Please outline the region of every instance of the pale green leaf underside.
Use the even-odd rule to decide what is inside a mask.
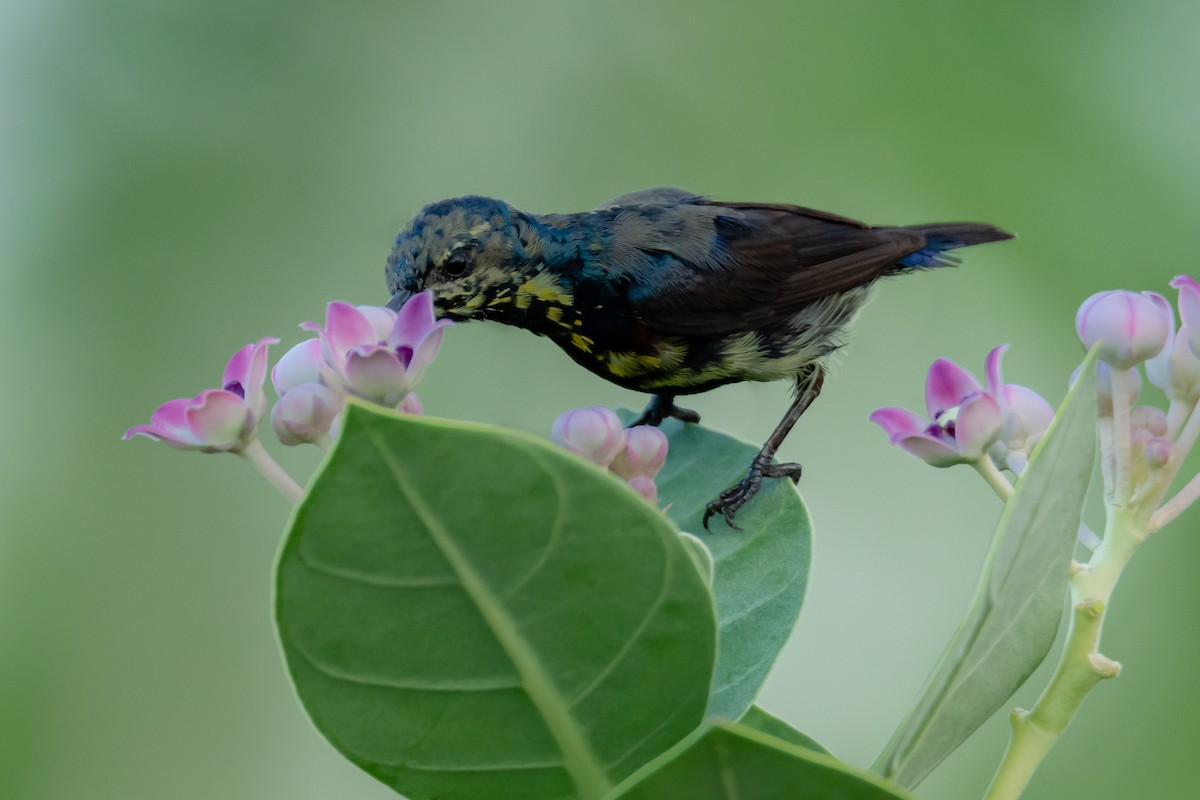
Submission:
[[[788,800],[792,798],[820,800],[895,800],[911,797],[874,776],[862,773],[829,756],[783,742],[741,725],[721,721],[701,729],[630,778],[611,795],[611,800]]]
[[[670,440],[669,459],[656,481],[662,503],[669,504],[668,513],[681,529],[696,534],[710,549],[714,562],[714,588],[720,633],[716,672],[708,714],[736,721],[751,705],[794,627],[804,598],[811,562],[812,534],[810,516],[794,485],[788,480],[766,479],[761,490],[735,517],[742,531],[729,529],[720,516],[710,520],[711,530],[706,532],[701,523],[706,503],[742,479],[758,447],[702,425],[687,424],[671,419],[661,425]],[[626,425],[636,416],[626,409],[619,410]]]
[[[596,797],[692,730],[703,718],[714,660],[715,624],[711,597],[674,527],[617,479],[533,437],[488,427],[391,415],[351,406],[339,442],[295,515],[277,566],[276,619],[281,642],[298,695],[318,729],[350,760],[411,799],[437,797],[536,800]]]
[[[904,787],[913,787],[1011,697],[1046,656],[1055,638],[1064,605],[1070,559],[1094,465],[1096,431],[1095,358],[1092,354],[1057,412],[1054,423],[1040,442],[1001,517],[970,611],[948,646],[915,707],[876,762],[874,769]]]
[[[831,755],[828,749],[811,737],[795,729],[789,724],[756,705],[750,708],[737,723],[743,726],[755,730],[781,740],[822,754]]]

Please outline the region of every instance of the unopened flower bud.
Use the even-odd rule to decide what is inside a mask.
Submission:
[[[1148,466],[1153,469],[1159,469],[1163,467],[1169,462],[1173,452],[1173,446],[1170,440],[1163,438],[1152,438],[1143,445],[1143,455]]]
[[[625,431],[625,444],[609,467],[614,473],[627,480],[642,476],[653,479],[658,473],[665,462],[668,450],[668,439],[657,427],[642,425],[633,427]]]
[[[565,412],[557,418],[552,428],[551,435],[553,441],[566,449],[603,467],[608,467],[624,445],[625,433],[619,419],[613,411],[600,405]]]
[[[317,383],[306,383],[293,388],[281,397],[272,410],[271,423],[277,437],[282,444],[289,446],[318,441],[329,435],[333,418],[341,409],[336,395],[327,388]]]
[[[1121,290],[1099,292],[1087,299],[1079,308],[1076,319],[1077,333],[1085,348],[1090,350],[1097,342],[1101,342],[1099,358],[1115,368],[1127,369],[1161,352],[1171,332],[1169,310],[1148,293],[1142,294]]]
[[[405,396],[396,409],[399,413],[417,416],[423,415],[423,407],[416,393],[411,392]]]
[[[1168,429],[1168,423],[1165,413],[1157,407],[1141,405],[1133,407],[1130,414],[1130,426],[1135,430],[1144,430],[1152,437],[1159,437],[1166,436]]]
[[[279,359],[271,372],[271,377],[277,393],[281,397],[294,388],[307,383],[321,383],[328,386],[337,384],[333,371],[326,365],[322,355],[320,340],[314,338],[302,342],[293,347]]]
[[[637,476],[628,480],[628,485],[653,505],[657,506],[658,502],[656,485],[652,478],[642,476]]]

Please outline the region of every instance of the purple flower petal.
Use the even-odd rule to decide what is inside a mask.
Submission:
[[[986,388],[987,392],[998,399],[1003,385],[1002,374],[1002,363],[1003,357],[1009,346],[1008,344],[1002,344],[992,349],[986,358],[985,364]]]
[[[960,405],[964,397],[979,392],[982,388],[974,376],[950,360],[939,358],[931,366],[928,372],[926,384],[926,404],[930,418],[936,421],[938,416]]]
[[[1178,301],[1181,323],[1189,329],[1189,343],[1194,353],[1200,357],[1200,285],[1195,278],[1187,275],[1180,275],[1171,281],[1170,285],[1179,290]]]
[[[889,407],[876,410],[869,416],[869,420],[881,426],[891,443],[895,444],[897,440],[906,436],[923,433],[928,425],[928,421],[912,412],[901,408]]]
[[[348,352],[343,373],[349,391],[358,396],[384,406],[393,407],[399,404],[411,387],[407,372],[397,355],[389,347],[376,345],[356,348]]]
[[[981,455],[999,436],[1004,420],[998,404],[992,396],[981,391],[965,399],[959,407],[954,429],[955,441],[963,457],[973,461]]]
[[[372,343],[385,343],[388,339],[396,320],[396,312],[385,307],[361,305],[356,307],[372,327],[375,339]]]
[[[1009,384],[1002,387],[1003,404],[1007,409],[1003,438],[1009,443],[1009,449],[1028,449],[1017,447],[1020,443],[1032,439],[1040,438],[1052,422],[1055,414],[1053,407],[1035,391],[1021,385]]]
[[[424,291],[409,298],[398,312],[388,340],[393,347],[407,344],[414,347],[435,326],[435,317],[432,292]]]
[[[206,451],[212,452],[236,449],[252,437],[253,427],[256,420],[250,408],[243,399],[228,391],[211,389],[203,392],[185,410],[186,425],[196,440],[201,443]]]
[[[157,408],[150,418],[152,426],[165,429],[175,429],[181,431],[187,431],[185,413],[189,404],[195,402],[197,398],[182,398],[168,401]]]
[[[946,443],[926,434],[921,433],[898,438],[894,443],[906,452],[918,458],[935,467],[948,467],[968,461],[955,448]]]
[[[265,415],[267,408],[267,401],[263,387],[267,372],[269,345],[279,344],[279,339],[274,337],[266,337],[251,346],[249,357],[244,374],[239,382],[243,390],[242,395],[255,417],[256,422]],[[227,367],[226,375],[231,374]]]
[[[413,385],[419,382],[440,348],[446,326],[439,325],[425,335],[416,345],[408,361],[408,371]]]
[[[340,360],[354,347],[379,343],[372,325],[368,318],[354,306],[341,301],[333,301],[327,307],[325,333],[327,341],[333,352],[336,359]]]

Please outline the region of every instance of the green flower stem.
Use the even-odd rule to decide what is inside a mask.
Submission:
[[[241,449],[234,452],[248,460],[288,501],[294,504],[298,503],[304,496],[304,491],[267,452],[258,439],[255,439]]]
[[[1104,617],[1112,591],[1123,569],[1146,536],[1145,512],[1125,507],[1110,506],[1104,538],[1087,565],[1073,564],[1070,580],[1070,594],[1073,607],[1065,646],[1051,681],[1030,711],[1016,709],[1011,718],[1013,731],[1008,748],[984,800],[1013,800],[1020,796],[1036,768],[1071,721],[1088,692],[1098,683],[1119,673],[1120,665],[1101,654],[1098,649]]]
[[[971,464],[984,479],[1002,501],[1007,501],[1013,493],[1014,488],[1004,476],[989,457],[985,454]]]

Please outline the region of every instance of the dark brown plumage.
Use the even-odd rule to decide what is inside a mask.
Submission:
[[[591,212],[562,215],[531,215],[489,198],[467,197],[428,205],[397,238],[386,270],[394,308],[413,292],[431,289],[438,313],[456,319],[484,318],[522,327],[553,339],[579,364],[611,382],[655,395],[640,421],[655,425],[668,415],[698,422],[698,414],[675,406],[674,398],[742,380],[795,380],[798,397],[751,466],[747,479],[709,505],[708,514],[721,513],[732,526],[735,512],[757,491],[763,477],[799,477],[799,464],[772,464],[774,453],[798,417],[820,391],[824,359],[841,345],[845,328],[866,299],[869,287],[880,277],[956,263],[945,251],[1012,237],[1008,233],[983,223],[950,223],[901,227],[873,227],[852,219],[800,206],[765,203],[720,203],[676,188],[659,188],[623,195]]]

